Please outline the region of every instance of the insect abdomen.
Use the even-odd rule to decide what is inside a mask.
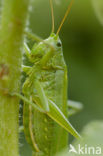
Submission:
[[[37,142],[39,148],[42,153],[43,151],[42,155],[38,154],[37,156],[52,156],[54,155],[67,146],[68,138],[68,133],[61,127],[55,122],[45,114],[34,111],[34,118],[33,116],[34,121],[33,126],[34,124],[34,132],[35,138]],[[56,70],[52,71],[52,74],[50,71],[46,71],[40,74],[43,74],[42,77],[41,83],[43,87],[47,97],[51,100],[59,107],[66,117],[67,117],[67,72],[66,68],[63,70]],[[34,156],[38,153],[37,152],[33,154],[35,155]]]

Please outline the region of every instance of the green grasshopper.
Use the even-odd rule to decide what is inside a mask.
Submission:
[[[52,0],[50,0],[51,5],[53,26],[51,36],[45,40],[41,40],[36,36],[31,35],[34,39],[40,41],[39,43],[35,43],[31,51],[25,42],[25,49],[26,55],[31,63],[34,65],[30,66],[23,66],[23,70],[27,75],[27,77],[23,85],[23,89],[22,91],[24,95],[24,96],[18,94],[14,94],[24,100],[23,113],[23,118],[24,132],[27,140],[29,144],[33,147],[34,155],[39,156],[52,156],[67,146],[68,142],[68,132],[72,134],[75,138],[80,138],[80,136],[67,119],[68,115],[67,91],[67,68],[64,60],[62,48],[62,44],[58,35],[61,28],[70,10],[73,0],[70,5],[56,34],[54,32],[54,24],[53,11]]]

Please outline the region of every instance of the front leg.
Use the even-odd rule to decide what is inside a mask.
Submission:
[[[52,58],[54,54],[54,50],[52,49],[44,55],[40,62],[42,69],[47,70],[63,70],[63,67],[52,64],[48,65],[47,64],[51,58]]]
[[[43,42],[44,40],[40,37],[33,33],[25,31],[25,35],[30,39],[37,42]]]
[[[47,62],[51,59],[54,53],[54,49],[52,48],[51,47],[48,51],[43,57],[41,61],[42,62],[40,62],[42,67],[46,66]]]
[[[64,70],[61,66],[57,66],[51,65],[50,66],[46,66],[42,67],[42,69],[47,70]]]

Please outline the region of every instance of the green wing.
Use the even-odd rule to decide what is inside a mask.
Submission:
[[[73,127],[68,120],[57,106],[53,101],[49,100],[47,101],[49,101],[49,105],[50,111],[48,112],[47,113],[50,118],[51,118],[61,126],[67,131],[73,135],[73,136],[77,138],[81,138],[81,137],[78,133]]]

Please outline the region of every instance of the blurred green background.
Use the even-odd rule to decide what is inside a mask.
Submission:
[[[63,45],[64,56],[68,67],[68,77],[69,81],[68,88],[68,98],[74,100],[79,101],[83,103],[84,107],[83,111],[72,117],[70,120],[76,129],[80,132],[84,126],[89,122],[93,120],[99,120],[103,119],[103,28],[98,19],[95,13],[91,0],[75,0],[70,13],[63,26],[60,33],[60,37],[62,41]],[[50,9],[49,0],[33,0],[32,3],[32,11],[31,9],[29,28],[36,34],[44,39],[50,35],[52,23],[51,22],[51,14]],[[54,4],[55,24],[55,32],[56,32],[68,6],[70,0],[53,0]],[[20,137],[22,144],[21,148],[21,152],[22,156],[30,156],[30,151],[27,150],[30,147],[24,148],[28,145],[25,143],[23,143],[23,136]]]

